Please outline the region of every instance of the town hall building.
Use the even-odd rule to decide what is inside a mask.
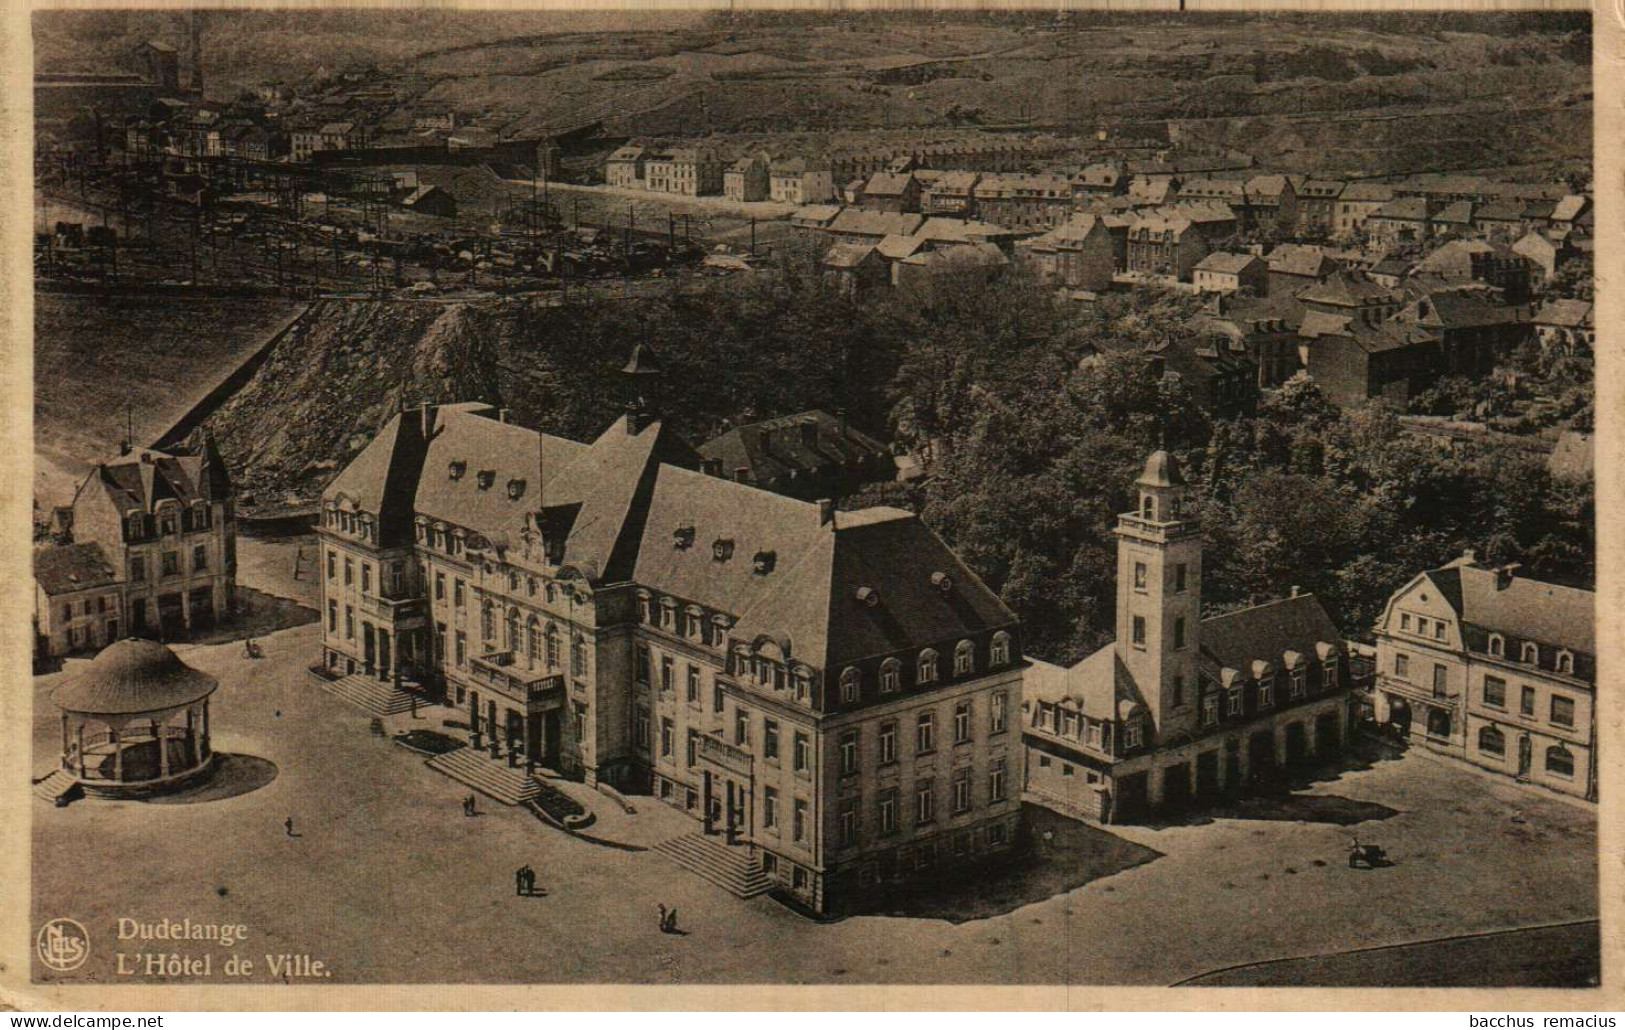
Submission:
[[[704,473],[701,459],[641,401],[589,444],[524,429],[482,403],[428,405],[396,415],[326,490],[320,530],[323,570],[322,665],[337,687],[359,681],[438,696],[463,713],[470,728],[463,759],[521,782],[537,765],[625,792],[649,793],[696,819],[680,863],[731,869],[729,888],[748,895],[774,886],[813,912],[834,912],[866,890],[1003,855],[1014,843],[1018,823],[1022,657],[1017,619],[916,515],[890,508],[841,511]],[[645,383],[657,377],[653,354],[641,345],[625,371]]]

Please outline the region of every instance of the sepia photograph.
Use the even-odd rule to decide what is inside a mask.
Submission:
[[[63,9],[32,12],[32,669],[12,655],[29,778],[25,804],[29,987],[463,985],[1594,988],[1604,984],[1597,735],[1612,702],[1598,695],[1593,14],[1578,10],[1203,11],[1166,10],[768,9]]]

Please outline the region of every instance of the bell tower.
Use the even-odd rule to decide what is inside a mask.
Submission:
[[[1159,741],[1178,731],[1195,731],[1198,711],[1197,678],[1200,632],[1202,547],[1196,519],[1184,510],[1186,483],[1175,458],[1164,449],[1152,453],[1136,483],[1139,498],[1135,511],[1121,514],[1115,531],[1118,541],[1116,650],[1138,687],[1153,717]]]
[[[644,342],[637,342],[627,363],[621,370],[622,376],[631,384],[633,396],[627,407],[629,428],[634,434],[640,432],[644,427],[660,418],[659,387],[664,375],[664,368],[652,347]]]

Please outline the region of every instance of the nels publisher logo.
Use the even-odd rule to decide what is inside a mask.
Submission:
[[[36,943],[38,956],[43,964],[56,972],[69,972],[81,966],[88,958],[90,947],[88,931],[74,919],[58,918],[47,923],[40,929]]]

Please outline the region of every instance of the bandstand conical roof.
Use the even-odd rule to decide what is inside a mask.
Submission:
[[[202,700],[214,692],[217,686],[216,679],[185,664],[165,645],[148,640],[125,639],[114,642],[97,655],[83,672],[59,685],[52,693],[52,701],[64,711],[96,715],[133,715],[171,710]]]

